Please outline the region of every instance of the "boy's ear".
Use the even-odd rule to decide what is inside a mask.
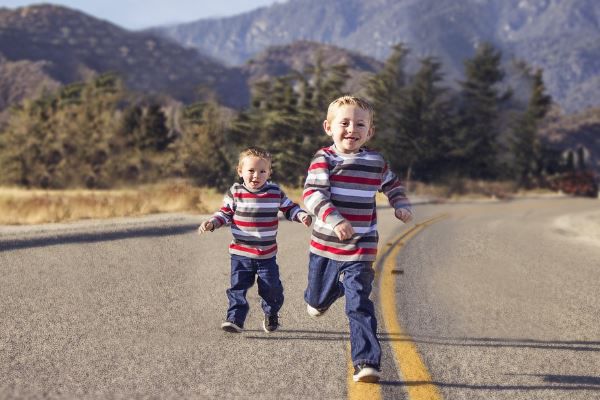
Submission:
[[[369,129],[367,136],[368,139],[371,139],[375,134],[375,127],[373,126],[372,125]]]
[[[238,165],[237,170],[238,176],[241,177],[243,176],[242,171],[242,170]]]
[[[332,136],[331,129],[331,127],[328,121],[326,120],[324,120],[323,124],[323,128],[325,132],[328,136]]]

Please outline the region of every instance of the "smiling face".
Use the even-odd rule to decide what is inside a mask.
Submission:
[[[262,187],[266,182],[270,176],[271,172],[271,166],[269,161],[262,158],[251,156],[247,156],[242,159],[238,168],[238,174],[243,180],[246,187],[252,190],[256,190]]]
[[[348,104],[337,107],[333,119],[324,121],[324,129],[327,134],[332,137],[337,150],[342,153],[347,154],[357,153],[362,146],[373,136],[373,129],[371,123],[371,117],[370,112],[356,105]]]

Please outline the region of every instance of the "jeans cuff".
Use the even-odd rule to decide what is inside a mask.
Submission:
[[[380,364],[379,362],[366,359],[360,359],[352,362],[354,367],[360,364],[369,364],[376,367],[379,371]]]

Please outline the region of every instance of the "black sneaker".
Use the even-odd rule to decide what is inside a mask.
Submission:
[[[377,383],[380,378],[379,367],[371,364],[362,363],[354,366],[353,382]]]
[[[243,331],[243,327],[240,323],[239,325],[233,321],[231,320],[227,320],[221,324],[221,329],[222,329],[227,332],[234,333],[240,333]]]
[[[278,319],[278,315],[276,314],[272,315],[268,315],[266,313],[263,322],[263,328],[265,332],[270,333],[278,329],[279,325]]]

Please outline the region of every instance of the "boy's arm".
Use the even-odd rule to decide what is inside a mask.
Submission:
[[[279,210],[283,212],[287,220],[299,222],[306,226],[310,226],[312,219],[308,213],[304,210],[297,204],[287,197],[283,190],[280,189],[281,193],[281,199],[280,203]]]
[[[231,188],[224,197],[222,205],[220,209],[210,218],[202,223],[199,229],[202,232],[206,230],[212,231],[221,227],[225,225],[229,225],[233,218],[235,212],[234,201],[234,197]]]
[[[336,226],[345,220],[330,200],[330,190],[329,169],[327,160],[324,151],[319,151],[312,160],[309,167],[303,193],[303,200],[308,211],[324,222],[333,227]]]
[[[407,223],[413,218],[413,212],[411,204],[406,195],[406,189],[399,179],[388,167],[386,162],[383,173],[382,184],[379,190],[385,194],[388,199],[390,206],[394,208],[396,217]]]

